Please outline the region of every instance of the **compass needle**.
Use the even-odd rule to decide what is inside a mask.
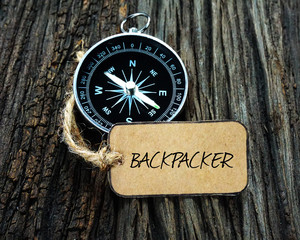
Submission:
[[[148,108],[143,101],[136,97],[135,99],[139,102],[146,108],[148,109]]]
[[[118,85],[123,88],[125,88],[125,84],[126,84],[123,80],[112,74],[106,71],[106,72],[103,73],[107,76],[107,77]]]
[[[157,109],[160,109],[160,106],[154,102],[154,101],[144,94],[137,89],[135,93],[135,96],[139,99],[151,106]]]

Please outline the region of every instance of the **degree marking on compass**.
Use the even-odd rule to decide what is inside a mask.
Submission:
[[[141,50],[142,42],[141,42],[139,46],[139,50]]]
[[[169,60],[164,63],[167,63],[173,59],[171,57]]]
[[[182,73],[180,72],[176,73],[172,75],[174,76]]]
[[[125,46],[124,42],[123,41],[123,45],[124,51],[126,49]]]
[[[89,101],[85,101],[87,102],[83,102],[82,105],[85,104],[89,103]]]
[[[99,61],[94,58],[93,59],[98,65]]]
[[[184,90],[184,88],[175,88],[175,90]]]
[[[154,51],[153,55],[155,55],[158,49],[158,48]]]
[[[174,103],[172,104],[177,105],[179,106],[180,104],[174,102]]]
[[[86,87],[77,87],[81,89],[86,89]]]
[[[86,72],[84,71],[82,72],[88,75],[90,74],[90,72]]]
[[[163,115],[168,119],[172,118],[170,116],[169,118],[167,114]]]
[[[108,48],[106,47],[107,50],[110,55],[110,52]]]

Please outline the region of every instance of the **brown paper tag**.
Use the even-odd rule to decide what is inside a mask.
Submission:
[[[112,167],[109,176],[111,187],[117,194],[125,197],[129,197],[133,196],[137,197],[161,195],[186,195],[209,194],[220,194],[237,193],[243,190],[247,184],[247,135],[246,128],[241,123],[232,121],[216,122],[209,121],[204,122],[135,123],[131,124],[118,124],[113,127],[109,135],[109,142],[112,149],[123,154],[124,158],[124,164],[119,166]]]

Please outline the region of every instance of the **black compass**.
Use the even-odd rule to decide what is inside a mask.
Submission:
[[[107,133],[114,124],[118,122],[149,121],[171,121],[180,111],[186,99],[188,85],[186,70],[181,60],[174,50],[162,41],[154,37],[142,33],[133,27],[129,32],[115,35],[105,39],[99,42],[89,49],[80,62],[75,72],[73,88],[76,102],[80,110],[87,119],[94,125]],[[141,15],[144,16],[146,14],[130,15],[129,18]],[[121,26],[123,31],[124,20]]]

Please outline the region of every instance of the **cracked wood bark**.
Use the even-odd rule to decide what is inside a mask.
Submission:
[[[300,1],[253,0],[245,1],[188,1],[172,0],[166,1],[84,0],[46,1],[24,0],[0,0],[0,221],[0,239],[209,239],[300,239],[299,189],[300,185],[299,117],[300,97]],[[235,197],[181,197],[134,199],[123,199],[114,195],[107,185],[106,176],[69,152],[59,136],[60,122],[60,113],[63,107],[65,93],[71,89],[72,75],[76,66],[74,56],[80,45],[88,48],[101,39],[119,32],[119,24],[126,14],[144,10],[152,16],[152,23],[148,32],[165,41],[179,52],[188,69],[190,88],[184,115],[185,120],[232,119],[241,121],[247,126],[249,133],[249,186],[243,193]]]

